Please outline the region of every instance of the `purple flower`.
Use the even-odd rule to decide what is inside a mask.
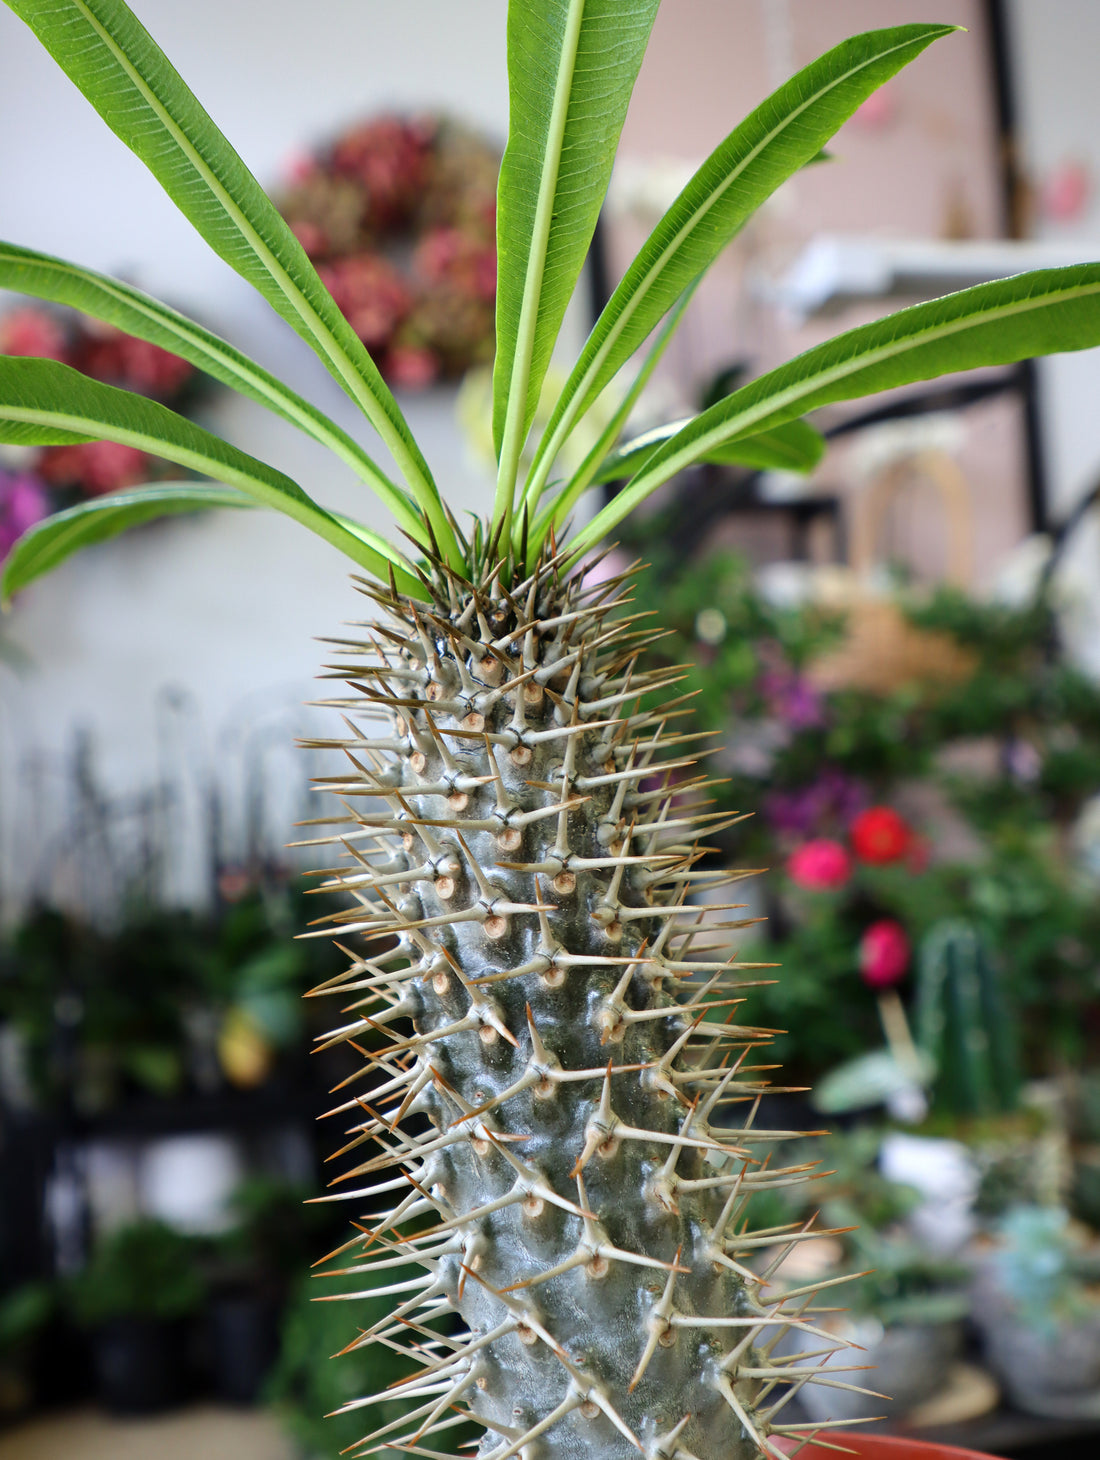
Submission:
[[[794,730],[813,728],[823,724],[824,716],[821,695],[806,678],[789,669],[775,669],[764,672],[758,680],[758,688],[771,713]]]
[[[772,792],[766,799],[765,812],[775,831],[800,837],[819,836],[844,829],[865,804],[866,796],[861,784],[834,767],[826,767],[813,783],[793,790]]]
[[[30,475],[16,476],[0,470],[0,560],[4,559],[18,538],[27,530],[47,515],[50,509],[49,502],[41,483]]]

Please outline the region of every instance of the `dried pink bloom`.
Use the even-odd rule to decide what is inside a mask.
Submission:
[[[97,496],[148,480],[150,459],[147,454],[131,446],[109,441],[97,441],[47,448],[43,451],[39,468],[48,481],[59,485],[74,486],[91,496]]]
[[[0,318],[0,353],[17,356],[27,356],[51,359],[64,362],[67,358],[66,333],[56,319],[47,311],[31,307],[16,308]]]

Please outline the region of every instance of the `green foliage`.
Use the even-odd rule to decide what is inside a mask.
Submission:
[[[304,894],[253,889],[210,916],[179,910],[134,907],[115,930],[91,928],[54,909],[37,909],[12,931],[0,949],[0,1017],[20,1031],[27,1052],[32,1090],[43,1104],[50,1105],[70,1086],[83,1109],[103,1107],[119,1097],[123,1080],[152,1095],[173,1095],[185,1087],[189,1057],[188,1016],[201,1008],[220,1016],[231,1007],[242,1008],[277,1050],[298,1046],[305,1017],[301,994],[337,970],[340,959],[326,943],[294,940],[292,935],[317,907],[307,910]]]
[[[604,196],[625,111],[658,2],[511,1],[508,25],[511,124],[498,193],[499,276],[493,430],[499,461],[497,497],[488,535],[504,544],[506,578],[523,550],[533,554],[553,527],[558,531],[601,462],[588,461],[547,512],[536,508],[563,443],[598,394],[665,319],[675,328],[680,303],[730,238],[785,178],[824,155],[823,144],[871,92],[952,27],[919,24],[870,32],[843,43],[794,76],[721,143],[658,224],[601,316],[539,440],[516,522],[518,475],[548,362]],[[138,334],[171,335],[186,357],[309,430],[357,470],[416,545],[453,566],[476,572],[475,552],[460,538],[397,403],[283,219],[154,41],[121,0],[7,0],[125,144],[136,153],[212,249],[243,276],[314,350],[390,450],[406,485],[393,484],[353,439],[225,343],[119,285],[66,263],[9,247],[0,266],[25,275],[40,298],[80,298],[81,306],[112,316],[122,311]],[[944,373],[1100,343],[1100,266],[1084,264],[981,285],[850,331],[736,390],[685,424],[643,461],[621,494],[571,539],[574,562],[676,471],[792,424],[807,410]],[[286,511],[385,581],[393,571],[406,594],[423,595],[415,569],[381,538],[329,514],[264,462],[244,465],[210,444],[185,462]],[[40,373],[32,383],[39,439],[63,440],[92,431],[128,441],[111,411],[87,409],[75,422],[57,408],[55,380]],[[178,431],[162,422],[153,434],[162,453],[180,461]],[[9,421],[9,437],[26,435],[28,416]]]
[[[395,1352],[377,1345],[345,1352],[352,1336],[348,1308],[341,1302],[316,1300],[337,1295],[340,1286],[331,1279],[314,1277],[299,1284],[287,1307],[282,1324],[280,1354],[265,1387],[265,1397],[275,1408],[284,1426],[308,1455],[335,1455],[356,1444],[367,1433],[401,1414],[403,1407],[399,1402],[334,1414],[340,1407],[405,1376],[408,1367]],[[391,1305],[388,1297],[366,1297],[356,1302],[354,1321],[363,1330],[384,1318]],[[412,1267],[389,1273],[397,1281],[415,1275]]]
[[[55,1312],[56,1295],[51,1284],[45,1282],[23,1283],[0,1296],[0,1360],[19,1356],[45,1328]]]
[[[392,565],[410,591],[419,591],[406,560],[383,539],[361,527],[352,532],[317,504],[289,477],[238,449],[160,403],[128,391],[93,380],[70,367],[53,360],[0,356],[0,442],[48,444],[60,441],[107,439],[143,450],[238,489],[259,504],[281,511],[346,553],[352,560],[384,577]],[[51,545],[50,567],[83,544],[77,535],[80,514],[88,507],[71,508],[63,526],[52,526],[52,518],[33,529],[36,540],[47,538]],[[158,496],[159,489],[133,488],[130,501],[145,505],[141,521],[155,515],[155,505],[168,512],[180,510],[176,498]],[[5,593],[10,596],[16,584],[5,575]],[[203,506],[219,500],[209,492]],[[235,497],[229,495],[225,505],[236,505]]]
[[[681,296],[700,277],[758,207],[789,177],[817,157],[823,144],[876,88],[952,27],[915,25],[874,32],[842,43],[798,73],[742,122],[709,156],[653,230],[597,320],[546,428],[525,491],[525,505],[534,508],[558,451],[574,425]],[[574,495],[567,487],[553,513],[559,527],[572,507]]]
[[[67,1299],[77,1322],[88,1328],[118,1317],[140,1317],[167,1321],[182,1318],[198,1311],[206,1296],[206,1286],[197,1262],[199,1244],[161,1222],[146,1219],[119,1228],[97,1244],[86,1267],[71,1280]]]
[[[250,507],[255,504],[246,496],[206,482],[178,482],[118,491],[48,516],[37,531],[23,535],[4,563],[4,593],[13,595],[81,549],[109,539],[130,528],[166,516],[213,507]]]

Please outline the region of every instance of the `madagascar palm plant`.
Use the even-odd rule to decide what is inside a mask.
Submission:
[[[121,282],[11,244],[0,245],[0,285],[75,307],[176,353],[328,446],[390,510],[402,546],[319,504],[281,471],[156,404],[40,359],[0,359],[0,441],[40,444],[105,438],[146,449],[208,479],[124,491],[46,520],[14,548],[3,580],[9,596],[80,547],[167,512],[259,505],[285,512],[345,554],[374,607],[374,621],[337,645],[342,767],[327,783],[336,800],[316,836],[333,847],[325,882],[349,895],[334,931],[348,944],[349,968],[328,987],[347,1002],[331,1041],[373,1041],[360,1084],[339,1097],[354,1154],[339,1191],[373,1212],[338,1261],[355,1290],[390,1294],[392,1310],[353,1341],[400,1350],[417,1366],[399,1390],[408,1412],[365,1437],[361,1454],[387,1447],[433,1456],[434,1436],[475,1418],[485,1460],[553,1456],[750,1457],[802,1432],[782,1408],[832,1343],[815,1322],[809,1288],[774,1294],[760,1253],[801,1240],[801,1229],[749,1231],[744,1212],[754,1193],[806,1177],[771,1154],[785,1134],[753,1124],[766,1076],[756,1057],[768,1035],[738,1020],[756,966],[728,952],[738,918],[701,932],[690,896],[724,879],[698,866],[713,819],[698,807],[674,697],[645,709],[672,681],[635,668],[649,629],[624,612],[621,582],[585,587],[585,564],[625,515],[684,468],[708,459],[809,470],[823,443],[804,415],[821,406],[950,372],[1100,343],[1100,264],[1045,271],[974,288],[850,331],[749,382],[694,418],[622,444],[622,427],[699,277],[769,194],[809,162],[868,95],[954,27],[910,24],[856,36],[806,67],[721,140],[652,232],[596,322],[542,430],[532,427],[552,348],[586,256],[658,0],[511,0],[508,21],[511,132],[499,177],[497,345],[492,408],[498,471],[492,508],[468,533],[458,527],[390,391],[268,198],[123,0],[7,0],[209,243],[313,348],[392,456],[395,480],[355,437],[223,339]],[[621,404],[580,467],[561,475],[562,448],[604,388],[626,370]],[[588,488],[621,477],[627,485],[585,522]]]

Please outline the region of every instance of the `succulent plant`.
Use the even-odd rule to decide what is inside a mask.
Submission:
[[[363,1442],[433,1456],[431,1436],[478,1419],[485,1460],[541,1455],[742,1460],[801,1433],[781,1412],[829,1343],[808,1314],[812,1289],[770,1297],[753,1255],[785,1234],[745,1230],[751,1194],[807,1175],[768,1156],[784,1133],[753,1127],[766,1072],[753,1062],[767,1034],[740,1022],[746,964],[728,953],[733,921],[701,927],[690,895],[722,878],[699,867],[710,820],[669,698],[656,711],[637,708],[641,692],[673,687],[634,668],[649,628],[623,612],[622,583],[584,584],[592,552],[634,506],[685,467],[705,459],[812,468],[823,446],[805,411],[937,374],[1100,342],[1100,265],[1082,265],[984,285],[853,330],[738,388],[692,419],[619,446],[618,437],[697,280],[764,198],[807,163],[873,90],[954,27],[906,24],[840,44],[794,77],[721,141],[653,231],[594,327],[539,439],[528,441],[552,346],[588,249],[658,0],[511,0],[508,22],[511,133],[499,178],[497,336],[492,423],[500,468],[492,511],[465,536],[446,507],[395,400],[275,208],[122,0],[7,0],[215,249],[310,343],[389,449],[404,483],[393,482],[355,438],[228,343],[124,284],[10,244],[0,247],[0,285],[75,306],[176,353],[325,442],[386,503],[409,549],[321,507],[287,476],[156,404],[80,377],[54,361],[0,359],[0,440],[41,443],[101,437],[150,450],[214,480],[123,491],[42,523],[12,550],[4,582],[9,595],[77,547],[168,511],[258,503],[289,513],[371,574],[376,617],[340,647],[343,770],[328,782],[338,801],[323,832],[339,862],[326,879],[352,897],[335,930],[354,943],[349,969],[329,987],[349,1002],[333,1041],[374,1041],[360,1085],[340,1098],[357,1158],[340,1191],[361,1206],[389,1194],[344,1255],[350,1287],[392,1297],[392,1311],[357,1339],[399,1349],[420,1366],[398,1391],[410,1407]],[[554,466],[579,420],[652,334],[654,340],[595,449],[559,483]],[[622,478],[627,485],[583,527],[569,526],[590,486]],[[792,1328],[804,1352],[780,1359],[773,1347]],[[424,1275],[384,1281],[413,1260]]]

